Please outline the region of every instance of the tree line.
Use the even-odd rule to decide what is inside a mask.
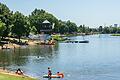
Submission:
[[[40,25],[44,22],[42,21],[48,20],[52,25],[54,22],[55,26],[53,30],[54,33],[59,33],[63,34],[66,33],[70,33],[77,32],[77,25],[69,20],[70,21],[65,21],[59,20],[53,15],[49,13],[42,9],[35,9],[33,12],[32,11],[30,15],[26,16],[21,13],[18,11],[14,12],[9,9],[5,4],[0,3],[0,37],[3,38],[9,36],[20,38],[22,36],[27,36],[31,33],[36,34],[40,34],[40,30],[42,29],[42,25]]]
[[[5,4],[0,3],[0,35],[1,39],[6,37],[8,36],[15,37],[20,39],[23,36],[27,36],[31,33],[36,34],[40,34],[41,26],[43,25],[41,25],[43,21],[48,20],[51,24],[55,23],[55,26],[53,30],[53,33],[67,34],[78,33],[87,33],[85,34],[94,33],[120,33],[120,27],[108,26],[110,27],[104,27],[100,26],[99,28],[90,28],[88,25],[88,27],[84,25],[77,26],[76,23],[69,21],[71,20],[65,21],[64,21],[57,19],[54,15],[49,13],[42,9],[36,9],[33,11],[32,11],[30,15],[26,16],[18,11],[14,12],[9,9]]]

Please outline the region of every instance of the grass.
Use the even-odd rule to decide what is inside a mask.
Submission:
[[[54,35],[51,37],[55,40],[59,41],[63,41],[64,39],[59,35]]]
[[[35,79],[27,77],[18,76],[14,76],[6,74],[4,74],[0,73],[0,80],[38,80],[36,79]]]
[[[120,36],[120,34],[111,34],[111,36]]]

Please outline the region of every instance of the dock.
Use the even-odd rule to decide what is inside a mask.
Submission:
[[[65,41],[65,43],[89,43],[89,41],[87,40],[83,40],[79,41],[75,40],[77,41],[73,40],[68,40],[70,41]]]

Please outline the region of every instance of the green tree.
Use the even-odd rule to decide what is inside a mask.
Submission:
[[[90,28],[89,27],[85,27],[85,34],[89,34],[90,32]]]
[[[70,33],[77,32],[77,25],[69,20],[66,22],[66,24],[68,27],[68,32]]]
[[[109,34],[110,32],[110,28],[108,27],[104,27],[103,32],[105,34]]]
[[[20,41],[21,36],[25,36],[26,33],[28,28],[27,28],[26,24],[27,25],[26,19],[25,16],[21,13],[17,11],[17,12],[14,13],[13,18],[14,18],[13,25],[15,25],[11,28],[13,29],[11,30],[13,35],[19,38],[19,43]]]
[[[59,20],[59,25],[58,29],[59,31],[58,32],[62,34],[67,33],[68,33],[68,25],[67,27],[66,22]]]
[[[29,18],[30,20],[31,26],[35,26],[36,30],[37,28],[37,33],[40,33],[40,31],[42,28],[42,22],[46,20],[50,21],[51,24],[55,23],[55,27],[57,26],[58,22],[57,18],[55,17],[51,14],[47,12],[42,9],[41,10],[37,9],[35,9],[31,14],[30,16],[29,14]],[[55,29],[56,29],[57,28],[55,28]]]
[[[0,36],[3,36],[4,29],[5,31],[6,29],[5,23],[3,23],[0,19]]]
[[[78,27],[78,31],[82,33],[85,33],[86,31],[85,25],[81,25]]]
[[[120,35],[120,27],[117,28],[117,33],[119,33]]]
[[[98,31],[99,29],[99,33],[102,33],[103,29],[102,25],[101,27],[100,25]]]
[[[31,30],[31,32],[29,33],[37,34],[37,30],[34,25],[33,27],[32,25]]]
[[[26,37],[29,36],[30,33],[32,29],[32,26],[31,26],[29,18],[27,16],[23,17],[25,18],[24,23],[25,21],[25,26],[26,30],[25,35]]]
[[[2,38],[3,37],[9,36],[8,35],[10,31],[10,26],[12,23],[12,13],[7,6],[1,3],[0,4],[0,18],[3,23],[5,23],[6,27],[6,28],[3,32]]]
[[[111,33],[117,33],[118,28],[116,27],[112,27],[112,29]]]
[[[86,27],[85,25],[80,25],[78,28],[78,32],[88,34],[92,32],[94,32],[93,28]]]
[[[78,32],[82,33],[82,26],[81,24],[78,28]]]

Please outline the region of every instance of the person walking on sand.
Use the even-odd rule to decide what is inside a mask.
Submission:
[[[51,78],[52,72],[49,66],[48,68],[48,77]]]

